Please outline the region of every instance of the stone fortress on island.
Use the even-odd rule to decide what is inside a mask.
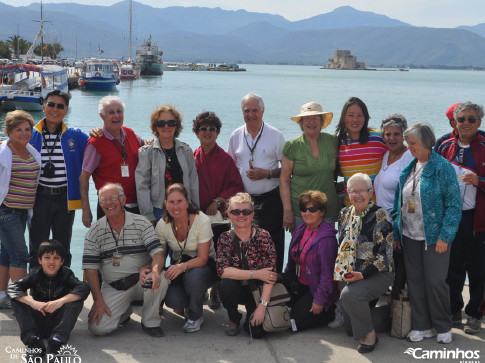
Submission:
[[[356,70],[365,70],[365,62],[356,62],[356,56],[352,56],[350,50],[336,50],[335,53],[334,58],[329,58],[327,63],[324,68],[327,69],[335,69]]]

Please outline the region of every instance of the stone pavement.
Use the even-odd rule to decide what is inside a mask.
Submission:
[[[86,301],[78,322],[68,343],[77,350],[78,357],[67,355],[57,362],[52,359],[48,363],[145,362],[218,362],[222,363],[237,362],[282,362],[387,362],[417,362],[421,360],[403,352],[410,348],[417,349],[415,353],[417,357],[423,357],[430,349],[436,354],[467,354],[469,359],[433,359],[426,362],[485,362],[485,327],[482,323],[482,331],[476,336],[466,335],[461,329],[453,328],[453,342],[447,345],[437,344],[434,339],[427,339],[419,343],[412,343],[391,337],[388,332],[379,334],[379,343],[374,351],[365,355],[359,354],[356,349],[358,342],[347,336],[343,328],[335,329],[324,327],[297,333],[284,332],[272,334],[261,340],[255,340],[248,345],[249,335],[243,331],[236,337],[225,336],[224,328],[227,323],[227,314],[224,308],[213,311],[204,305],[204,322],[200,332],[188,334],[182,332],[183,318],[166,308],[162,316],[162,326],[166,337],[153,338],[143,333],[140,323],[141,307],[135,307],[129,323],[112,334],[104,337],[96,337],[90,334],[87,328],[87,316],[93,300],[89,297]],[[0,362],[5,363],[25,362],[20,355],[16,356],[14,352],[24,347],[19,338],[19,329],[11,310],[0,310]],[[471,358],[472,351],[478,351],[479,358]]]

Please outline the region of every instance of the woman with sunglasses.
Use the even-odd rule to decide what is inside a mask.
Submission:
[[[137,190],[137,199],[140,213],[146,217],[155,225],[162,216],[164,212],[163,206],[166,188],[176,183],[181,183],[186,187],[190,203],[195,207],[199,208],[199,183],[192,149],[187,144],[176,139],[182,131],[182,115],[172,106],[163,105],[159,107],[151,114],[150,123],[152,132],[156,137],[152,145],[147,145],[139,148],[138,163],[135,174],[135,178]]]
[[[298,330],[319,326],[334,319],[335,302],[339,299],[337,285],[333,278],[334,263],[337,253],[337,246],[336,231],[332,224],[324,220],[327,208],[327,198],[325,194],[319,191],[309,190],[300,194],[298,202],[303,223],[297,228],[293,234],[289,249],[288,261],[282,280],[290,294],[291,298],[289,305],[291,309],[290,315],[294,320]]]
[[[230,336],[238,335],[240,322],[242,315],[238,310],[238,304],[244,304],[246,308],[246,316],[244,327],[255,338],[262,338],[265,334],[262,325],[273,286],[277,279],[276,268],[276,254],[274,245],[270,235],[266,230],[253,226],[254,210],[254,204],[249,193],[238,193],[228,200],[228,214],[234,230],[222,233],[219,239],[217,251],[217,273],[221,280],[219,289],[221,301],[228,313],[229,323],[225,333]],[[256,306],[251,290],[252,282],[263,286],[260,303]]]
[[[194,156],[199,182],[200,209],[207,215],[212,217],[214,221],[212,225],[214,248],[217,249],[217,242],[220,234],[230,229],[229,221],[222,218],[225,214],[225,204],[228,198],[239,192],[244,191],[244,187],[241,177],[231,156],[220,147],[218,146],[216,141],[222,126],[220,119],[216,116],[214,112],[207,111],[199,114],[193,122],[193,130],[200,142],[201,146],[194,151]],[[218,282],[211,288],[209,306],[212,309],[219,309],[221,304],[218,292]]]
[[[212,234],[210,221],[207,216],[189,203],[187,189],[181,184],[177,183],[167,187],[165,199],[165,214],[156,226],[156,233],[165,251],[170,247],[172,262],[165,273],[165,278],[171,281],[165,297],[166,306],[173,308],[177,313],[186,315],[186,322],[182,330],[186,333],[198,332],[203,322],[203,303],[206,290],[216,282],[215,253],[212,241]]]

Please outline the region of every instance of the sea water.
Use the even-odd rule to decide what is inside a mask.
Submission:
[[[299,113],[302,104],[312,101],[320,103],[325,111],[334,112],[333,122],[323,131],[334,134],[343,105],[349,97],[356,96],[366,102],[371,118],[369,125],[379,129],[382,118],[393,113],[402,113],[409,123],[426,122],[432,125],[437,137],[451,131],[445,112],[454,103],[468,101],[485,105],[485,73],[477,71],[438,70],[383,71],[363,71],[323,70],[316,66],[242,65],[248,72],[166,72],[161,76],[144,77],[134,81],[122,81],[114,94],[120,97],[126,105],[124,125],[130,127],[143,138],[152,138],[149,122],[150,115],[159,105],[172,104],[183,114],[183,130],[178,139],[188,143],[194,150],[200,144],[192,130],[192,121],[199,112],[212,111],[221,119],[223,125],[217,143],[226,150],[231,132],[244,123],[240,103],[243,96],[252,91],[262,95],[265,105],[264,121],[280,129],[287,141],[301,135],[300,127],[289,118]],[[80,128],[86,132],[102,124],[98,109],[98,100],[110,93],[73,90],[69,110],[65,120],[68,125]],[[77,275],[81,276],[81,265],[84,237],[87,231],[81,221],[81,210],[76,215],[71,246],[73,256],[72,267]],[[91,210],[96,216],[96,190],[91,182],[90,189]],[[0,113],[0,139],[6,138],[3,133],[5,113]],[[41,111],[32,114],[36,121],[44,117]],[[286,234],[286,245],[290,240],[290,235]]]

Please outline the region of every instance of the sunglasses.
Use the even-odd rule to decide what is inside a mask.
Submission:
[[[66,105],[65,104],[52,102],[47,102],[47,106],[52,108],[57,107],[59,109],[65,109]]]
[[[470,124],[475,124],[473,123],[477,122],[477,118],[472,116],[467,117],[461,116],[462,117],[457,117],[456,120],[459,123],[464,123],[467,119]]]
[[[200,126],[198,130],[201,131],[205,132],[208,131],[213,132],[217,131],[217,128],[215,127],[210,127],[202,126],[201,128]]]
[[[300,207],[300,211],[304,213],[304,212],[309,211],[312,213],[314,213],[320,210],[321,209],[315,206],[311,206],[313,207]]]
[[[174,119],[166,121],[164,120],[159,120],[154,123],[155,126],[161,128],[165,127],[166,125],[170,127],[175,127],[177,123],[176,120],[172,120]]]
[[[238,209],[234,209],[229,212],[230,213],[233,215],[238,216],[242,213],[245,216],[247,216],[253,213],[253,210],[249,209],[244,209],[242,210]]]

